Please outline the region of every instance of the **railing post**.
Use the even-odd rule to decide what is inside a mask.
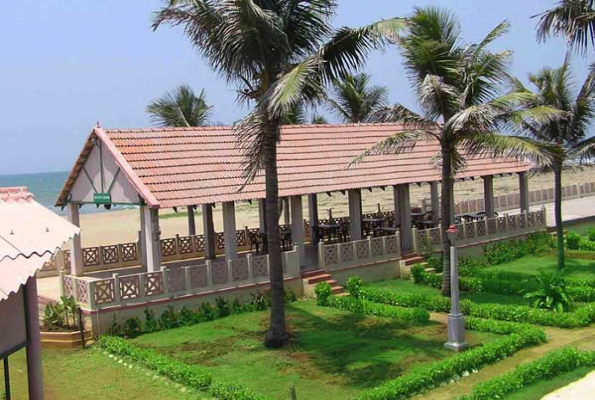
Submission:
[[[146,290],[145,292],[146,284],[146,275],[145,273],[141,273],[140,275],[139,273],[139,299],[144,299],[146,296]]]
[[[212,261],[210,260],[206,260],[207,274],[207,283],[208,287],[212,287],[213,286],[212,267]]]
[[[121,300],[120,291],[119,273],[115,273],[111,275],[114,280],[114,302],[119,304]]]
[[[318,260],[319,266],[321,269],[325,268],[326,264],[325,255],[325,251],[324,244],[322,241],[318,243]]]
[[[366,240],[368,241],[368,255],[367,257],[370,261],[373,257],[372,244],[372,236],[368,236]]]
[[[179,246],[180,239],[180,235],[178,234],[176,234],[175,239],[175,247],[176,255],[180,255],[180,244]]]
[[[474,237],[479,237],[478,232],[478,221],[474,219],[473,223]],[[487,229],[487,218],[484,219],[486,225],[485,228],[486,228],[485,232],[485,236],[489,236],[489,233]]]
[[[507,233],[509,231],[508,222],[508,214],[504,213],[506,214],[503,214],[504,220],[504,233]]]
[[[228,283],[232,283],[234,282],[233,271],[233,264],[235,260],[228,260],[227,263],[228,282]],[[282,256],[283,258],[283,255]]]
[[[184,269],[185,285],[186,291],[190,293],[192,291],[191,282],[191,267],[185,266]]]
[[[65,272],[62,270],[60,270],[59,273],[59,281],[60,297],[61,297],[65,296],[64,279]]]
[[[169,287],[168,272],[167,267],[163,266],[161,266],[160,270],[162,275],[163,289],[163,293],[164,295],[168,295],[169,293]]]
[[[247,261],[248,269],[248,279],[250,282],[254,282],[254,278],[253,261],[253,255],[250,253],[248,253],[246,257]]]
[[[87,295],[88,299],[88,306],[91,311],[96,309],[95,290],[96,292],[96,282],[94,281],[88,281],[88,291]]]
[[[412,233],[412,248],[413,252],[417,253],[419,249],[418,236],[418,229],[415,227],[413,227],[411,231]]]

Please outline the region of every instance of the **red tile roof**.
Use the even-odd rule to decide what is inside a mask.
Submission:
[[[120,130],[95,128],[94,132],[108,145],[123,170],[149,205],[163,208],[229,201],[249,200],[264,197],[264,175],[260,174],[239,193],[238,189],[242,185],[241,166],[242,159],[232,127],[202,127],[198,128],[169,128]],[[399,124],[344,124],[340,125],[296,125],[283,127],[278,152],[278,165],[280,196],[301,195],[409,183],[440,181],[440,171],[433,161],[439,149],[437,142],[419,142],[414,148],[399,155],[377,155],[369,157],[357,167],[346,169],[349,162],[375,143],[404,128]],[[530,166],[520,161],[489,158],[467,158],[468,168],[456,177],[463,178],[526,171]],[[76,166],[58,201],[59,206],[66,201],[69,189],[78,174]],[[77,161],[78,170],[84,160]],[[87,153],[84,149],[81,158]]]

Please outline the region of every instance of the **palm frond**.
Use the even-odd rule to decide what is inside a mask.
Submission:
[[[203,89],[197,97],[193,91],[188,85],[182,85],[176,89],[173,93],[168,92],[161,98],[153,101],[147,107],[147,111],[150,115],[153,122],[159,126],[178,127],[183,127],[202,126],[207,124],[212,108],[206,102],[206,96]]]
[[[266,120],[258,107],[237,123],[233,127],[237,140],[238,145],[241,151],[244,160],[242,165],[243,169],[243,175],[244,183],[240,190],[241,191],[248,183],[252,181],[258,172],[264,165],[263,151],[265,140],[264,136]]]
[[[400,123],[417,130],[426,130],[437,139],[439,138],[439,134],[440,128],[439,124],[417,113],[402,105],[397,103],[392,106],[382,108],[376,111],[371,118],[371,122],[375,122],[388,123],[386,122]]]

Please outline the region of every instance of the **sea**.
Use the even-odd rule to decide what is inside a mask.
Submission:
[[[63,172],[56,172],[6,175],[0,175],[0,187],[26,186],[35,196],[36,201],[60,215],[66,215],[66,210],[59,207],[53,207],[61,189],[68,176],[69,172],[65,171]],[[89,205],[81,208],[80,213],[94,213],[107,211],[102,207],[97,207]]]

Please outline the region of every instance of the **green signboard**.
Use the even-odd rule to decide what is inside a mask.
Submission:
[[[111,195],[108,193],[94,193],[93,198],[94,203],[97,204],[110,204],[111,202]]]

